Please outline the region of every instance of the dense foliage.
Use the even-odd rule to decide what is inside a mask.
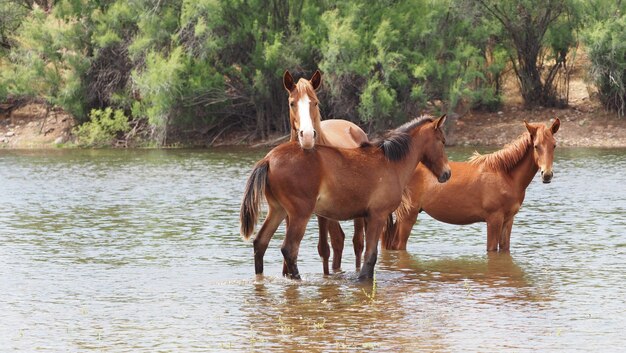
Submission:
[[[607,108],[618,112],[619,116],[624,116],[626,108],[626,3],[616,2],[617,6],[607,6],[603,8],[606,12],[595,14],[599,20],[585,32],[584,41],[588,49],[588,53],[591,63],[590,75],[599,91],[600,98]]]
[[[169,143],[171,134],[193,133],[209,140],[227,130],[240,129],[255,137],[267,137],[271,132],[288,132],[287,101],[281,79],[284,70],[307,77],[318,67],[323,73],[322,103],[323,116],[348,119],[373,129],[387,128],[426,110],[435,113],[474,109],[497,109],[501,100],[502,74],[511,67],[518,76],[526,104],[557,105],[567,101],[559,92],[559,78],[567,73],[566,62],[576,44],[584,13],[596,23],[602,16],[591,13],[598,8],[580,0],[462,0],[346,1],[335,3],[319,0],[37,0],[0,1],[0,99],[38,99],[71,112],[79,121],[91,124],[82,132],[97,131],[104,118],[129,119],[129,126],[106,134],[106,139],[141,127],[148,138],[161,146]],[[621,25],[622,35],[605,41],[623,40],[623,16],[611,28]]]

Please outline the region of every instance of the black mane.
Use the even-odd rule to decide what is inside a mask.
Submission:
[[[393,161],[398,161],[404,159],[410,150],[411,140],[410,132],[415,129],[427,123],[433,122],[435,120],[428,116],[423,116],[412,120],[389,132],[386,135],[383,139],[377,140],[370,143],[365,143],[361,146],[374,146],[382,149],[383,153],[388,160]]]

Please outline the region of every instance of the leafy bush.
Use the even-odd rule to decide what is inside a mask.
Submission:
[[[122,110],[114,110],[110,108],[102,110],[92,110],[89,116],[90,120],[75,128],[73,132],[78,139],[78,145],[85,147],[102,147],[111,145],[115,138],[130,130],[130,126],[127,118]]]
[[[598,88],[601,100],[608,109],[617,111],[620,116],[624,116],[626,109],[626,14],[621,16],[616,16],[599,22],[588,31],[586,33],[584,39],[586,43],[591,64],[590,72],[593,80]]]

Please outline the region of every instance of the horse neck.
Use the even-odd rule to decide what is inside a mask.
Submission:
[[[524,191],[532,181],[539,168],[535,161],[534,156],[533,146],[531,143],[525,152],[524,156],[516,166],[512,168],[509,174],[514,181],[516,186],[517,184],[520,188],[520,191]]]
[[[331,144],[327,140],[323,130],[321,127],[321,122],[322,118],[318,108],[317,116],[320,118],[314,120],[313,123],[314,129],[316,130],[317,134],[317,139],[319,139],[315,142],[321,145],[327,145]]]
[[[404,158],[404,162],[399,165],[397,170],[398,176],[400,181],[403,185],[408,183],[414,173],[417,166],[422,160],[424,157],[423,147],[421,142],[417,136],[417,138],[413,137],[411,142],[410,153]]]

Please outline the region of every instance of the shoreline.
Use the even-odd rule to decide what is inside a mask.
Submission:
[[[561,126],[556,135],[558,145],[566,147],[613,148],[626,148],[626,117],[620,118],[613,112],[607,112],[587,102],[587,105],[572,106],[563,109],[545,108],[525,111],[518,106],[504,106],[500,111],[494,112],[469,111],[462,114],[451,114],[445,127],[448,146],[489,147],[500,147],[514,140],[526,130],[522,121],[550,124],[556,116],[561,120]],[[40,149],[79,148],[67,144],[72,138],[71,131],[75,124],[73,117],[63,112],[51,112],[46,118],[42,112],[43,108],[36,104],[29,104],[11,113],[10,117],[0,114],[0,149]],[[230,132],[215,140],[175,140],[172,145],[159,148],[174,148],[249,147],[249,148],[274,146],[287,140],[289,135],[275,134],[264,140],[250,139],[248,132]],[[369,134],[371,138],[380,134]]]

